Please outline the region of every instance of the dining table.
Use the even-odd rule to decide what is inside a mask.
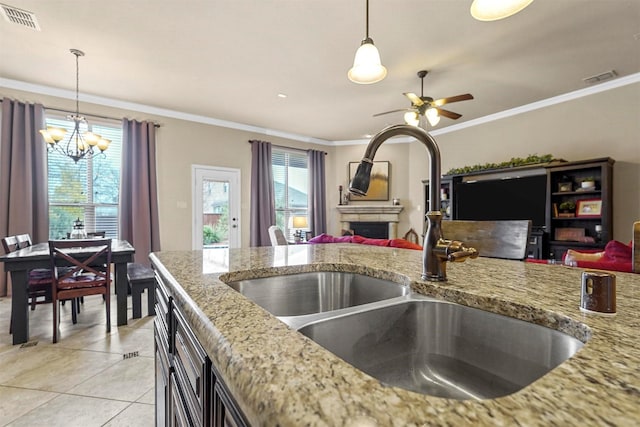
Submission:
[[[29,318],[27,285],[28,279],[28,272],[33,269],[50,268],[51,266],[48,241],[32,245],[0,256],[0,262],[4,263],[4,269],[11,274],[12,292],[11,314],[13,341],[14,345],[29,342]],[[127,325],[127,298],[128,292],[127,263],[133,262],[133,258],[135,251],[134,247],[126,240],[113,239],[111,261],[115,271],[115,289],[117,301],[117,326]],[[83,247],[78,247],[74,254],[81,257],[83,253]],[[91,250],[95,252],[95,248],[86,248],[86,252]]]

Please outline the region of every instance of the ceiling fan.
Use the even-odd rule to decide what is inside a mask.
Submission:
[[[429,73],[425,69],[417,72],[417,76],[421,79],[421,96],[411,93],[403,93],[412,103],[411,108],[398,109],[376,114],[374,114],[374,117],[396,112],[406,111],[404,118],[406,123],[411,125],[418,126],[420,122],[420,116],[426,117],[432,127],[437,125],[441,116],[456,120],[463,115],[440,108],[442,106],[450,103],[474,99],[471,94],[463,94],[451,97],[434,100],[433,98],[424,95],[424,77]]]

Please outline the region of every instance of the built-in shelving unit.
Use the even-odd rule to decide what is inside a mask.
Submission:
[[[613,158],[601,158],[577,162],[570,162],[547,168],[547,229],[549,236],[549,258],[561,259],[568,248],[587,249],[602,249],[612,238],[613,229],[612,218]],[[595,185],[587,188],[582,188],[582,182],[592,177]],[[561,208],[566,202],[576,206],[563,213]]]
[[[561,259],[567,249],[601,249],[612,238],[613,228],[612,219],[613,159],[608,157],[574,162],[557,161],[547,164],[526,166],[458,175],[446,175],[442,177],[440,210],[443,214],[443,220],[461,219],[474,220],[499,219],[532,219],[533,227],[528,256],[534,258],[546,258]],[[429,180],[424,180],[425,215],[428,210],[429,200]],[[570,212],[563,213],[559,207],[566,202],[571,202],[576,205]],[[587,178],[593,178],[596,185],[582,189],[581,182]]]

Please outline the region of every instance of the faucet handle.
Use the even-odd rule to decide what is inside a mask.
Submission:
[[[463,242],[459,241],[450,241],[448,246],[447,257],[448,261],[453,262],[462,262],[468,258],[476,258],[479,256],[479,252],[474,248],[465,246]]]

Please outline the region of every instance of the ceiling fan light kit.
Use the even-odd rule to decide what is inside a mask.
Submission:
[[[381,63],[380,55],[378,50],[375,46],[373,41],[369,36],[369,5],[368,0],[366,0],[366,35],[355,55],[353,66],[348,72],[348,77],[352,82],[360,84],[370,84],[378,82],[384,79],[387,74],[387,70]]]
[[[513,15],[521,11],[534,1],[532,0],[503,0],[499,1],[493,0],[473,0],[470,10],[471,15],[476,19],[482,21],[493,21],[503,19]]]
[[[433,127],[439,123],[442,116],[455,120],[463,116],[457,113],[440,108],[442,106],[451,103],[474,99],[471,94],[463,94],[435,100],[431,97],[424,95],[424,78],[429,72],[425,70],[421,70],[416,74],[421,80],[421,96],[409,92],[403,94],[410,100],[411,104],[410,108],[392,110],[381,113],[374,114],[374,117],[397,112],[404,111],[404,119],[407,124],[421,127],[426,129],[426,120]]]

